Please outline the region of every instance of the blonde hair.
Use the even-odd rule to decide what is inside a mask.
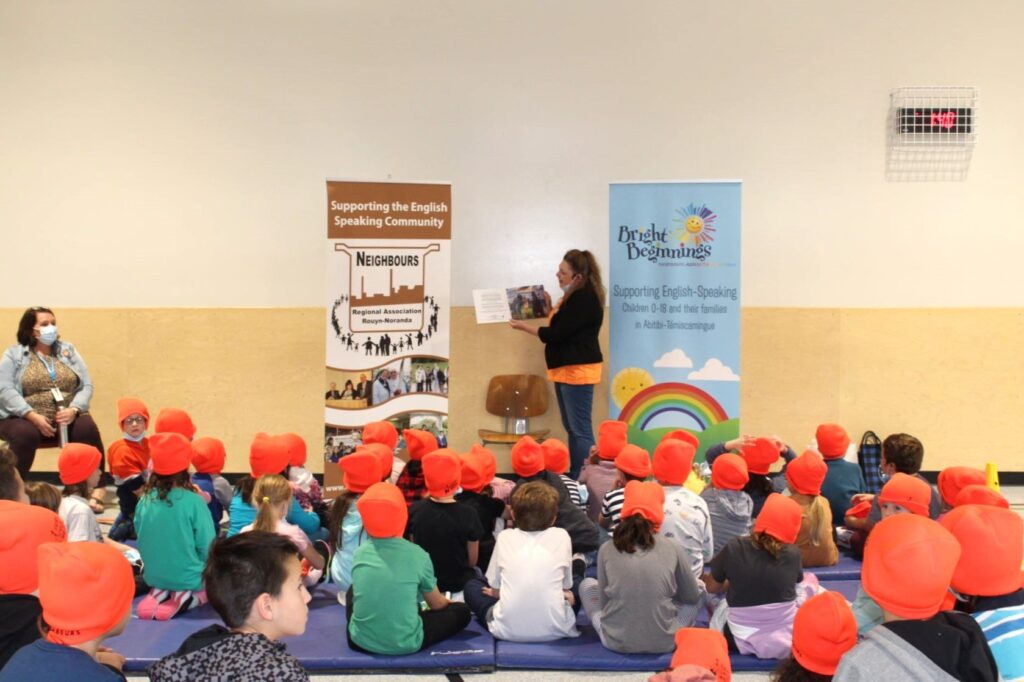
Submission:
[[[823,496],[819,495],[814,497],[812,502],[807,510],[807,521],[810,541],[813,546],[817,547],[831,539],[832,528],[830,515],[826,514],[830,509],[827,501]],[[828,520],[825,516],[829,516]]]
[[[292,496],[292,490],[288,481],[279,474],[264,474],[255,483],[252,494],[252,503],[257,509],[257,515],[253,525],[253,530],[275,532],[279,518],[275,508],[282,503],[289,502]]]

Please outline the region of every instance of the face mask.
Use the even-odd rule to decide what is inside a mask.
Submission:
[[[132,442],[139,442],[145,438],[146,436],[145,432],[144,432],[138,436],[133,436],[127,433],[123,433],[124,440]]]
[[[572,283],[563,286],[559,286],[564,295],[565,294],[569,292],[572,287]]]
[[[40,332],[39,341],[46,346],[52,346],[58,338],[58,330],[56,325],[48,325],[46,326],[40,327]]]

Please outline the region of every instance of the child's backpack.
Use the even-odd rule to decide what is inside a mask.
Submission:
[[[858,451],[858,463],[862,470],[866,486],[866,493],[878,494],[882,488],[883,483],[879,469],[881,462],[881,439],[872,431],[868,430],[863,434]]]

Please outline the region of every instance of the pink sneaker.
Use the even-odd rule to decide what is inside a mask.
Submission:
[[[170,593],[165,590],[158,590],[154,588],[139,602],[136,610],[136,614],[139,619],[153,619],[156,611],[160,604],[168,599]]]
[[[156,620],[163,621],[169,620],[180,613],[193,609],[206,603],[207,599],[205,590],[194,592],[185,590],[171,593],[169,598],[158,606],[153,616]]]

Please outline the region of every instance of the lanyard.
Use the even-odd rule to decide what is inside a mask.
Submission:
[[[56,359],[52,357],[48,364],[45,358],[42,354],[37,352],[37,356],[47,370],[49,374],[51,381],[56,382]]]

